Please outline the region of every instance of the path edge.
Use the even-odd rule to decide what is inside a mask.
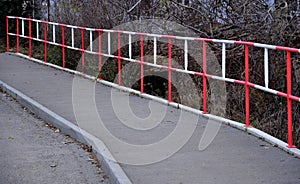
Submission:
[[[73,138],[82,143],[87,145],[92,146],[93,151],[97,157],[103,170],[109,177],[110,182],[114,184],[132,184],[132,183],[119,164],[116,162],[107,158],[105,155],[111,154],[105,144],[99,139],[77,126],[55,113],[24,94],[16,89],[10,86],[4,82],[0,80],[0,89],[5,93],[6,93],[16,100],[19,103],[40,118],[58,128],[64,133],[69,135]]]

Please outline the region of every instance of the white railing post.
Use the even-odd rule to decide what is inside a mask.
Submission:
[[[269,81],[269,77],[268,64],[268,50],[266,47],[264,50],[264,73],[265,77],[264,75],[265,79],[265,87],[268,88]]]
[[[92,30],[90,30],[90,50],[92,53],[93,49],[92,43],[93,39],[92,41],[93,37],[92,34]]]
[[[55,43],[55,24],[53,24],[53,43]]]
[[[129,48],[129,59],[132,59],[132,42],[131,44],[132,41],[131,34],[129,34],[129,42],[128,40]]]
[[[24,31],[24,19],[22,19],[22,36],[25,36]]]
[[[225,43],[222,43],[222,77],[225,78],[226,76],[226,50]]]
[[[158,38],[154,37],[154,57],[153,55],[154,59],[154,65],[158,64],[157,63],[157,39]]]
[[[36,23],[36,38],[39,39],[39,25],[37,20]]]
[[[188,45],[187,40],[184,40],[184,68],[186,72],[188,68]]]
[[[108,46],[108,55],[111,55],[111,47],[110,49],[111,46],[111,42],[110,44],[111,38],[110,32],[108,32],[108,44],[107,42]]]
[[[71,38],[72,42],[72,48],[74,48],[74,28],[72,26],[71,30],[71,34],[72,40]]]

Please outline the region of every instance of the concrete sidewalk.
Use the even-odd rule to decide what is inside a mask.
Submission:
[[[121,166],[133,183],[147,183],[151,184],[156,183],[209,183],[213,184],[220,183],[242,184],[265,183],[300,183],[300,160],[265,142],[257,138],[239,130],[223,125],[211,145],[203,151],[198,150],[199,141],[202,135],[207,122],[206,118],[199,118],[198,122],[192,122],[197,126],[192,137],[178,152],[167,159],[157,163],[141,166],[137,166],[121,164]],[[7,54],[0,54],[0,80],[15,88],[23,93],[71,122],[76,123],[72,105],[72,89],[73,75],[14,56]],[[180,110],[171,107],[167,107],[167,112],[162,122],[154,129],[150,131],[138,131],[128,128],[122,124],[116,115],[110,101],[112,88],[97,83],[95,91],[96,104],[98,108],[98,112],[109,131],[115,135],[120,139],[135,144],[147,144],[155,142],[165,137],[173,130],[180,115]],[[133,111],[143,118],[149,116],[149,100],[134,96],[130,96],[130,104]],[[195,114],[190,113],[191,118],[198,118]],[[125,93],[116,91],[121,96]]]

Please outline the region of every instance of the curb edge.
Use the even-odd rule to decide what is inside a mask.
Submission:
[[[115,184],[132,184],[132,183],[119,164],[105,157],[104,155],[111,154],[105,144],[99,139],[65,119],[32,99],[21,92],[12,87],[0,80],[0,88],[6,93],[13,97],[19,103],[28,109],[28,110],[36,115],[43,120],[52,124],[63,132],[69,135],[78,141],[85,144],[92,146],[93,150],[97,157],[100,163],[103,170],[109,177],[111,182]]]

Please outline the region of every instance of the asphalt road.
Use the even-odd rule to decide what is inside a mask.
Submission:
[[[133,165],[121,163],[121,166],[131,181],[136,184],[235,184],[300,184],[300,159],[296,158],[258,138],[223,124],[215,138],[208,148],[202,151],[198,149],[199,142],[208,123],[206,119],[189,112],[188,118],[199,119],[195,121],[184,120],[184,125],[189,124],[196,125],[195,130],[186,144],[175,154],[159,162],[146,165]],[[97,107],[97,112],[106,128],[116,137],[124,142],[136,145],[147,145],[158,142],[171,134],[178,125],[182,111],[168,106],[164,106],[153,101],[128,94],[97,83],[95,87],[94,101]],[[74,75],[61,71],[14,56],[7,54],[0,54],[0,80],[11,86],[74,124],[78,126],[75,116],[88,118],[81,126],[95,121],[95,117],[86,115],[92,108],[87,107],[76,113],[73,108],[72,91]],[[149,108],[150,104],[165,108],[163,118],[155,128],[143,131],[130,128],[124,124],[132,115],[121,110],[131,109],[137,117],[144,118],[148,117],[151,112]],[[123,150],[111,150],[114,155],[124,155],[131,158],[136,152],[127,152]],[[85,102],[89,94],[86,86],[79,85],[84,98],[78,98]],[[97,130],[87,127],[87,131],[99,138],[103,136]],[[144,159],[144,153],[135,157],[137,161]],[[51,159],[45,167],[49,169],[56,169],[49,167],[55,159]],[[71,162],[66,169],[78,168]],[[128,100],[130,107],[125,108],[125,96]],[[112,145],[108,139],[105,143],[108,147]],[[173,138],[180,138],[185,135],[185,131],[179,136]],[[5,134],[4,139],[8,140],[9,134]],[[53,145],[50,141],[42,145]],[[124,122],[118,117],[123,114]],[[52,132],[49,138],[58,134]],[[19,140],[15,136],[12,141]],[[16,149],[5,153],[15,152]],[[157,156],[152,153],[151,158]],[[58,170],[61,163],[55,168]],[[170,144],[170,149],[175,144]],[[91,81],[81,78],[84,81]]]
[[[71,138],[61,133],[55,128],[30,114],[9,96],[0,92],[0,184],[68,184],[79,184],[109,183],[109,180],[103,172],[91,153],[82,145],[78,143]]]

